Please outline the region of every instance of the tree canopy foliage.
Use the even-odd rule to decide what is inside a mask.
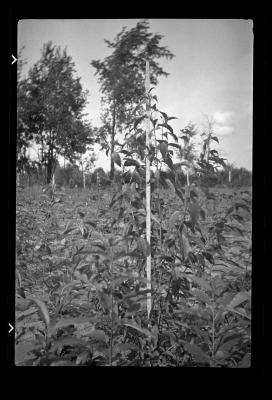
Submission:
[[[32,139],[40,146],[42,155],[41,162],[45,164],[47,168],[47,181],[49,182],[53,173],[55,160],[58,155],[62,155],[71,162],[78,158],[80,154],[85,153],[87,145],[93,143],[91,126],[84,118],[83,110],[86,104],[87,100],[88,91],[84,91],[80,82],[80,78],[75,77],[75,65],[70,56],[68,56],[66,50],[62,51],[60,47],[53,46],[52,42],[48,42],[43,46],[41,58],[34,65],[29,71],[27,78],[19,82],[18,87],[18,151]]]
[[[97,132],[101,146],[113,155],[115,144],[115,137],[117,132],[122,133],[123,127],[131,121],[133,107],[144,93],[145,89],[144,85],[145,81],[145,64],[147,59],[150,64],[150,81],[152,85],[156,85],[160,76],[168,76],[169,74],[163,70],[158,61],[159,59],[164,58],[171,60],[174,56],[168,48],[159,44],[163,37],[161,34],[149,32],[149,24],[146,19],[137,23],[135,27],[129,30],[125,26],[113,41],[104,40],[113,53],[103,60],[92,60],[91,65],[95,68],[98,78],[102,95],[102,103],[104,107],[102,115],[103,126]],[[111,162],[111,177],[113,177],[114,162]]]

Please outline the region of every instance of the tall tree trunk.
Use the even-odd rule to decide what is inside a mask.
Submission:
[[[54,154],[54,149],[52,145],[52,172],[51,179],[52,185],[56,186],[55,185],[55,174],[57,163],[57,155],[56,150]]]
[[[52,161],[50,157],[50,151],[48,151],[47,169],[46,183],[49,184],[50,184],[52,172]]]
[[[229,169],[228,174],[228,179],[230,185],[231,183],[231,169]]]
[[[51,142],[50,141],[49,149],[48,149],[47,166],[47,176],[46,183],[49,184],[50,184],[52,178],[53,164],[53,159],[52,150],[53,150]]]
[[[112,158],[112,154],[114,153],[114,146],[115,134],[116,116],[116,104],[114,99],[113,114],[112,128],[111,135],[111,162],[110,175],[110,179],[113,180],[114,176],[114,162]]]
[[[52,180],[52,178],[54,171],[54,146],[53,148],[54,141],[54,137],[53,132],[50,132],[49,143],[48,153],[47,168],[47,184],[50,184]]]
[[[41,183],[44,184],[45,184],[46,180],[45,173],[46,173],[45,169],[44,160],[44,144],[42,134],[41,135]]]
[[[84,171],[83,158],[81,154],[81,159],[82,173],[82,181],[83,189],[85,189],[85,173]]]

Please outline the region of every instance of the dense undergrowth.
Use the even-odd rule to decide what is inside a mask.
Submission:
[[[144,132],[138,127],[143,117],[137,117],[127,138],[126,147],[122,146],[120,152],[113,155],[114,160],[122,169],[123,178],[127,178],[126,167],[134,168],[129,180],[125,179],[119,187],[103,191],[57,191],[50,186],[42,191],[38,186],[17,191],[16,252],[16,308],[15,345],[16,365],[49,366],[124,366],[249,367],[251,351],[251,190],[220,190],[208,193],[188,181],[185,188],[180,185],[174,173],[170,147],[179,148],[178,140],[168,122],[172,118],[153,107],[154,113],[160,112],[163,123],[157,118],[150,119],[154,128],[164,129],[161,140],[156,139],[149,149],[149,156],[157,171],[151,176],[152,195],[151,200],[151,246],[146,241],[145,171],[144,166],[145,155]],[[146,310],[146,256],[152,255],[152,307],[149,319]],[[213,163],[223,163],[215,150],[211,150],[211,157],[207,162],[201,154],[198,162],[200,173],[213,169]],[[170,171],[167,176],[161,167],[164,162]],[[204,140],[204,149],[209,139],[218,140],[213,136]],[[187,140],[188,131],[184,130],[182,138]],[[175,143],[168,142],[168,134],[174,139]]]
[[[186,235],[180,233],[179,208],[179,199],[165,191],[156,194],[153,210],[152,263],[152,291],[153,305],[150,324],[147,320],[144,272],[146,244],[142,236],[145,222],[144,215],[131,204],[138,199],[130,184],[123,191],[123,202],[129,202],[124,211],[120,201],[114,211],[109,206],[111,196],[107,191],[99,198],[86,192],[67,191],[62,194],[42,193],[39,188],[21,190],[17,195],[17,270],[16,321],[16,365],[114,365],[153,366],[211,366],[246,367],[250,365],[250,317],[251,259],[250,254],[251,238],[250,191],[220,191],[217,195],[217,204],[202,204],[205,215],[201,231],[192,231],[188,218]]]

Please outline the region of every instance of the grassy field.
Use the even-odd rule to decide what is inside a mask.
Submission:
[[[215,194],[215,199],[207,199],[199,190],[198,199],[202,210],[201,229],[189,231],[186,237],[177,230],[177,222],[174,218],[184,207],[178,197],[165,190],[163,194],[163,204],[154,218],[154,241],[152,245],[153,263],[153,305],[151,325],[147,322],[145,314],[144,271],[145,257],[138,251],[143,242],[140,234],[136,237],[130,217],[136,211],[130,206],[128,214],[121,208],[121,200],[109,208],[115,190],[99,190],[61,189],[54,193],[44,192],[39,185],[17,190],[16,209],[16,365],[101,365],[250,367],[251,269],[251,188],[232,189],[228,188],[213,188],[210,192]],[[141,227],[143,216],[137,213],[137,229]]]

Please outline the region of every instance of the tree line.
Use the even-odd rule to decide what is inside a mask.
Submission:
[[[175,56],[167,47],[159,45],[163,36],[149,31],[149,21],[142,20],[129,30],[125,26],[112,41],[104,40],[111,52],[104,60],[90,60],[90,64],[99,80],[101,96],[101,126],[95,128],[84,112],[88,100],[89,92],[83,89],[80,78],[76,74],[75,64],[66,51],[50,42],[44,44],[40,59],[30,68],[26,77],[22,77],[22,72],[25,61],[22,56],[22,48],[18,57],[17,98],[17,171],[18,177],[29,183],[50,183],[54,174],[55,181],[58,185],[85,187],[94,183],[97,175],[102,176],[106,186],[106,182],[120,179],[121,172],[115,169],[115,156],[117,151],[122,151],[124,139],[135,120],[135,106],[138,113],[144,112],[144,106],[139,104],[139,99],[145,94],[145,61],[149,60],[150,70],[150,83],[154,88],[158,83],[158,79],[169,75],[160,65],[159,61],[164,58],[171,60]],[[200,178],[202,184],[213,186],[217,184],[249,185],[251,181],[251,173],[243,168],[236,168],[226,165],[222,158],[221,163],[224,169],[212,171]],[[169,152],[182,162],[186,159],[191,165],[196,157],[194,139],[198,132],[195,125],[190,122],[180,133],[178,138],[181,144]],[[109,174],[102,169],[93,170],[95,161],[93,149],[96,142],[110,159],[111,163]],[[212,124],[208,121],[207,131],[201,134],[204,138],[204,146],[209,146],[211,140],[218,141],[212,129]],[[32,161],[28,151],[35,145],[38,150],[38,160]],[[217,150],[206,150],[209,159],[218,156]],[[180,184],[186,179],[181,167],[180,172]],[[64,160],[64,166],[60,167],[59,160],[61,156]],[[160,144],[161,150],[164,145],[163,139]]]
[[[149,33],[149,21],[143,20],[129,31],[125,26],[113,41],[105,40],[108,47],[112,50],[112,54],[103,60],[91,60],[90,65],[94,68],[100,84],[101,96],[101,116],[102,124],[99,128],[93,126],[84,113],[89,92],[83,90],[80,78],[76,76],[75,64],[67,52],[51,42],[44,44],[41,57],[30,69],[26,77],[22,78],[22,69],[25,62],[22,58],[22,49],[19,55],[18,70],[17,101],[17,171],[21,172],[29,167],[30,159],[27,155],[29,149],[34,144],[39,147],[38,164],[46,170],[46,182],[50,183],[60,155],[71,164],[82,163],[85,154],[85,162],[89,150],[93,149],[94,143],[99,143],[102,150],[106,151],[107,155],[112,156],[118,143],[117,135],[124,135],[124,131],[132,117],[131,113],[140,95],[144,94],[144,78],[145,58],[148,57],[151,67],[151,82],[156,85],[159,77],[168,75],[159,64],[158,59],[163,58],[173,59],[174,55],[165,47],[159,45],[162,35]],[[114,178],[114,161],[111,165],[110,178]]]
[[[110,173],[105,171],[102,167],[95,168],[92,172],[85,173],[85,179],[79,165],[68,163],[65,167],[60,165],[57,160],[55,170],[55,183],[58,187],[77,188],[85,188],[90,189],[97,185],[99,180],[101,188],[106,188],[111,184]],[[229,178],[229,174],[227,169],[222,169],[209,174],[204,175],[197,178],[193,178],[192,182],[194,182],[198,185],[204,187],[217,187],[223,186],[240,188],[238,187],[247,187],[252,185],[252,172],[244,168],[232,167],[231,174],[231,181]],[[21,173],[21,184],[25,185],[41,184],[45,181],[44,172],[38,162],[33,161],[28,163],[24,173]],[[122,171],[116,169],[114,176],[114,182],[119,183],[124,182],[129,183],[132,178],[131,173],[122,174]],[[179,168],[181,164],[177,163],[176,166],[179,183],[182,187],[186,185],[186,174]]]

